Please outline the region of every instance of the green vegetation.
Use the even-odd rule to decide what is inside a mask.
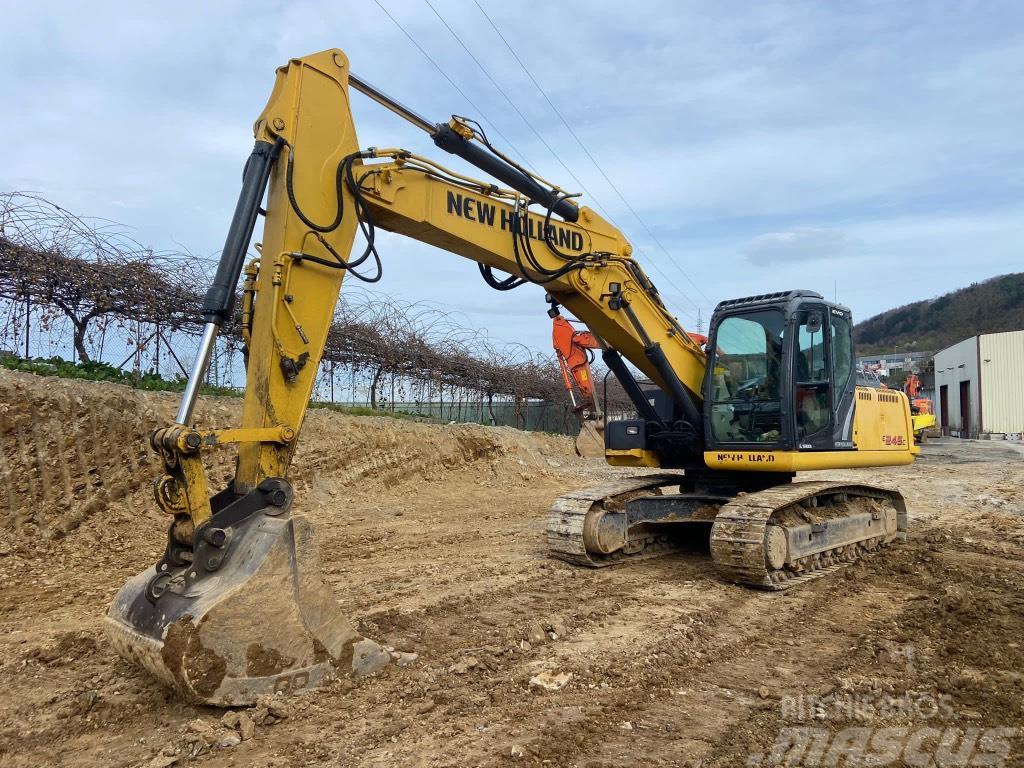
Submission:
[[[184,391],[186,380],[183,376],[167,380],[153,372],[144,373],[122,370],[106,363],[94,361],[74,363],[60,357],[24,359],[9,353],[0,353],[0,366],[7,369],[47,376],[117,383],[148,391]],[[235,388],[204,386],[201,391],[205,394],[232,396],[241,396]]]
[[[0,352],[0,368],[46,376],[123,384],[140,390],[180,392],[184,390],[186,379],[180,376],[173,379],[166,379],[152,372],[142,373],[121,370],[107,363],[93,361],[74,363],[60,357],[24,359],[12,354]],[[382,416],[405,420],[426,421],[439,421],[428,416],[389,410],[377,410],[367,407],[349,406],[326,402],[310,401],[310,407],[326,409],[352,416]],[[243,392],[230,388],[204,385],[201,390],[202,394],[241,397]]]
[[[937,351],[977,334],[1024,329],[1024,273],[1013,273],[989,279],[930,300],[915,302],[888,311],[857,324],[853,330],[859,356],[897,351]]]

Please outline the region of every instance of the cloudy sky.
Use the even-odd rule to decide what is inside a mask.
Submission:
[[[815,289],[852,307],[858,319],[1021,267],[1024,236],[1024,5],[1018,2],[752,2],[479,2],[541,86],[542,95],[473,0],[362,0],[192,3],[16,2],[4,2],[0,76],[6,115],[0,123],[0,190],[32,190],[79,214],[119,221],[146,245],[216,257],[234,205],[242,164],[251,148],[251,123],[266,101],[276,67],[291,58],[335,46],[347,51],[354,72],[438,122],[454,112],[482,117],[497,141],[567,188],[586,188],[585,202],[608,214],[638,246],[640,259],[686,326],[693,328],[723,298],[798,287]],[[546,352],[550,335],[541,289],[532,286],[498,296],[483,285],[473,264],[402,238],[380,238],[386,276],[373,290],[407,300],[428,300],[502,341],[519,341]],[[361,145],[401,145],[438,156],[423,134],[357,94],[353,98]],[[396,20],[443,70],[443,75],[396,24]],[[562,123],[543,94],[566,119],[578,139]]]

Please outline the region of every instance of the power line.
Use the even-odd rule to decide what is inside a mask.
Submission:
[[[406,28],[395,18],[379,0],[374,0],[375,3],[392,22],[413,44],[420,52],[434,67],[457,92],[480,114],[493,129],[496,134],[515,151],[518,156],[529,166],[536,166],[527,160],[523,154],[497,127],[493,120],[487,118],[483,111],[454,81],[438,63],[424,48]],[[517,111],[527,124],[538,136],[548,149],[552,151],[556,158],[566,169],[569,174],[577,181],[588,196],[592,198],[596,207],[602,210],[602,214],[616,227],[621,229],[614,221],[608,213],[604,211],[596,199],[576,176],[561,160],[553,150],[532,126],[513,104],[513,108]],[[462,46],[484,73],[492,83],[510,103],[512,103],[504,92],[490,76],[472,53],[440,15],[432,5],[428,2],[432,10],[456,38]],[[699,310],[699,306],[676,284],[674,280],[665,273],[653,259],[648,262],[654,270],[678,293],[678,295],[690,302],[695,308]],[[503,41],[515,57],[515,54],[502,36]],[[643,250],[637,246],[636,248],[639,253],[643,254]],[[692,312],[686,311],[686,314],[693,318]],[[587,155],[591,157],[591,161],[596,163],[588,151]],[[565,122],[559,113],[559,117]],[[523,66],[521,60],[519,65]],[[492,27],[495,25],[491,22]],[[479,9],[483,12],[483,8]],[[487,21],[490,21],[489,16]],[[579,142],[578,136],[576,139]],[[583,151],[586,151],[585,146]]]
[[[655,243],[664,253],[680,273],[690,284],[709,304],[714,304],[711,300],[678,264],[665,247],[655,235],[645,221],[625,198],[619,189],[611,180],[563,115],[558,109],[515,51],[497,26],[481,5],[478,0],[472,0],[497,34],[528,77],[593,164],[618,197]]]
[[[549,152],[588,197],[592,199],[597,207],[601,208],[596,199],[544,138],[529,120],[490,74],[461,38],[429,0],[423,0],[426,4],[442,23],[489,81]]]
[[[373,1],[394,24],[413,44],[420,52],[448,82],[491,127],[498,136],[514,151],[525,164],[529,166],[533,165],[523,154],[500,130],[494,122],[489,119],[483,111],[454,81],[437,62],[417,41],[413,36],[387,9],[379,0]]]
[[[423,0],[426,4],[468,55],[488,80],[555,159],[576,183],[594,205],[614,226],[618,226],[596,197],[568,166],[502,88],[437,9],[429,0]],[[650,264],[676,291],[680,295],[688,301],[700,312],[700,307],[666,274],[659,267],[652,259]],[[638,252],[643,253],[642,249],[637,247]]]

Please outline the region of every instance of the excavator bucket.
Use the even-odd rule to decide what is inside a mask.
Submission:
[[[254,508],[266,495],[267,481],[258,489],[226,509],[214,526],[205,530],[191,560],[175,567],[176,554],[173,542],[161,562],[130,580],[116,596],[106,615],[106,631],[115,649],[194,701],[219,706],[249,705],[260,695],[313,688],[334,675],[374,671],[391,659],[379,645],[360,636],[340,611],[321,574],[313,527],[303,516],[290,516],[291,488],[282,504],[270,503]]]
[[[604,458],[605,454],[604,429],[604,419],[582,419],[581,428],[575,442],[575,448],[578,455],[585,458]]]

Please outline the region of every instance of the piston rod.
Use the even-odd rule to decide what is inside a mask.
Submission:
[[[349,84],[356,90],[370,98],[432,136],[436,134],[439,126],[397,101],[353,73],[349,73]]]
[[[549,209],[567,222],[577,222],[580,208],[560,191],[547,189],[534,178],[477,143],[470,141],[446,123],[434,123],[376,88],[354,74],[349,73],[349,82],[352,87],[430,135],[436,146],[445,151],[460,157],[484,172],[496,178],[524,195],[537,204]]]

